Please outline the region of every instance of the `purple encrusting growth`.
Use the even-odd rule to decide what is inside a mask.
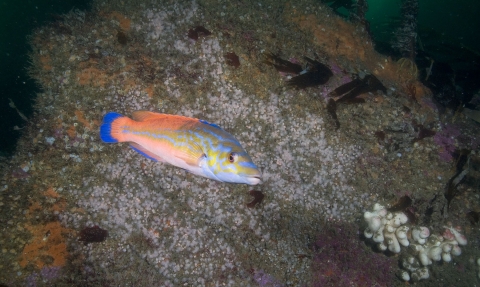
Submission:
[[[35,287],[37,286],[37,282],[38,274],[35,272],[31,274],[25,279],[24,286],[29,287]]]
[[[49,267],[45,266],[40,270],[39,275],[36,271],[28,276],[25,281],[25,286],[32,287],[36,287],[39,282],[38,280],[40,279],[40,282],[47,283],[51,283],[60,276],[61,267],[58,266],[54,267]]]
[[[315,252],[312,269],[313,275],[313,282],[312,286],[318,287],[333,286],[393,286],[393,281],[396,279],[394,274],[396,263],[395,259],[387,257],[382,254],[375,253],[368,249],[360,239],[358,232],[354,226],[335,224],[320,233],[314,246]]]
[[[281,287],[285,285],[281,284],[279,280],[270,275],[265,273],[263,270],[255,270],[254,273],[253,278],[258,285],[258,286],[267,287]]]
[[[334,75],[342,74],[342,70],[339,66],[332,62],[330,64],[331,71],[332,71]]]
[[[348,74],[344,72],[342,68],[339,67],[336,63],[332,62],[329,63],[331,70],[336,78],[338,78],[337,80],[337,84],[340,85],[345,84],[351,81],[352,81],[352,79]]]
[[[319,94],[323,100],[327,102],[330,97],[331,97],[330,93],[336,88],[353,80],[352,79],[352,78],[342,70],[342,68],[335,63],[330,61],[329,65],[331,70],[333,74],[333,76],[329,81],[327,84],[322,86]]]
[[[456,138],[461,134],[459,129],[456,125],[450,124],[449,125],[445,125],[443,129],[435,134],[434,138],[434,142],[440,147],[439,157],[443,160],[449,162],[453,160],[453,154],[456,148]]]
[[[59,266],[55,266],[57,267],[43,267],[40,272],[41,278],[42,276],[43,281],[50,281],[56,279],[60,274],[61,267]]]

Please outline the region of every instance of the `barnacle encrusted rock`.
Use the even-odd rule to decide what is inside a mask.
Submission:
[[[312,286],[315,251],[309,243],[332,224],[355,224],[370,204],[408,193],[422,204],[419,212],[424,214],[428,203],[443,188],[451,173],[450,167],[437,159],[437,146],[429,137],[414,141],[418,123],[436,129],[439,114],[428,103],[428,91],[394,61],[375,52],[368,33],[334,14],[317,1],[269,1],[265,2],[209,1],[94,0],[92,11],[73,10],[56,23],[37,29],[31,37],[31,75],[43,89],[36,99],[35,116],[25,130],[16,155],[5,164],[1,162],[0,209],[2,230],[7,230],[0,239],[2,258],[0,281],[29,285],[41,268],[50,264],[62,269],[63,281],[47,283],[60,286],[78,282],[96,283],[177,286],[249,286],[260,272],[287,286]],[[102,117],[111,110],[129,115],[138,109],[198,118],[217,124],[234,135],[242,144],[263,173],[263,181],[253,202],[247,186],[218,183],[138,156],[126,143],[108,147],[101,143],[98,132]],[[411,229],[401,212],[388,212],[379,206],[367,215],[370,234],[380,248],[402,253],[410,239]],[[288,76],[266,66],[262,61],[269,50],[288,60],[310,58],[310,64],[321,63],[330,69],[320,86],[291,89],[287,87]],[[335,116],[340,128],[336,129],[327,108],[330,92],[362,75],[375,75],[385,88],[361,93],[362,104],[346,105],[338,103]],[[85,245],[63,231],[81,229],[86,226],[98,226],[109,233],[100,232],[102,243]],[[463,216],[465,207],[455,203],[469,195],[466,191],[452,201],[452,216]],[[200,25],[209,31],[210,35],[192,41],[187,32]],[[404,79],[411,81],[410,89],[425,101],[416,102],[407,97]],[[395,286],[396,277],[383,274],[384,282],[375,282],[370,285]],[[237,68],[230,66],[224,56],[234,52],[240,64]],[[426,278],[421,266],[407,274],[413,278]],[[53,198],[43,193],[50,185],[59,196]],[[370,253],[360,243],[356,251],[368,258]],[[436,208],[430,217],[434,223],[442,220]],[[385,134],[383,141],[374,136],[380,130]],[[468,208],[474,210],[478,203],[472,199]],[[324,270],[323,275],[341,274]],[[408,251],[421,264],[418,255]],[[357,278],[364,278],[360,268]],[[439,198],[434,207],[443,204]],[[28,248],[28,256],[20,256]]]

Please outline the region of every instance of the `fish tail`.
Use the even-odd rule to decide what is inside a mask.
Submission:
[[[125,135],[122,130],[123,130],[124,126],[128,124],[131,120],[127,117],[115,112],[109,112],[104,116],[102,124],[100,128],[100,137],[103,142],[108,143],[125,142]]]

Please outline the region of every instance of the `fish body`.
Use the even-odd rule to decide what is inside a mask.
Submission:
[[[184,169],[194,174],[222,182],[239,183],[254,185],[261,183],[261,174],[250,157],[237,140],[233,136],[216,125],[198,119],[175,115],[162,114],[146,111],[137,111],[132,114],[132,119],[114,112],[107,113],[104,117],[100,130],[100,137],[105,143],[129,142],[132,148],[141,154],[156,161],[165,162]]]

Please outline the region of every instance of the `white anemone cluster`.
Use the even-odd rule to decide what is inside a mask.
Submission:
[[[383,205],[376,203],[373,208],[373,211],[368,211],[364,213],[364,218],[368,226],[364,232],[365,237],[371,239],[376,242],[379,249],[383,251],[388,250],[394,253],[401,253],[401,246],[407,247],[410,246],[409,251],[406,256],[402,257],[400,264],[403,269],[398,272],[398,276],[405,281],[417,281],[429,278],[429,271],[427,266],[436,261],[450,262],[452,259],[452,255],[457,256],[461,254],[461,250],[460,245],[467,245],[467,238],[460,232],[459,228],[455,228],[450,226],[444,226],[445,229],[442,235],[430,235],[430,231],[427,227],[419,226],[407,226],[408,218],[403,212],[388,212]]]
[[[430,265],[434,261],[438,261],[442,260],[449,263],[452,259],[452,255],[457,256],[461,255],[461,250],[459,245],[466,245],[467,241],[464,235],[463,235],[457,230],[451,227],[445,227],[445,232],[441,235],[432,235],[427,239],[425,243],[416,243],[411,245],[411,248],[415,254],[417,254],[421,264],[424,266]]]
[[[405,225],[409,219],[404,213],[400,212],[390,213],[387,210],[382,204],[375,203],[372,213],[368,211],[364,213],[364,218],[368,225],[364,232],[365,238],[370,238],[377,243],[378,248],[383,251],[387,250],[387,249],[394,253],[399,253],[401,249],[400,245],[409,246],[409,242],[407,236],[407,234],[409,227]]]

